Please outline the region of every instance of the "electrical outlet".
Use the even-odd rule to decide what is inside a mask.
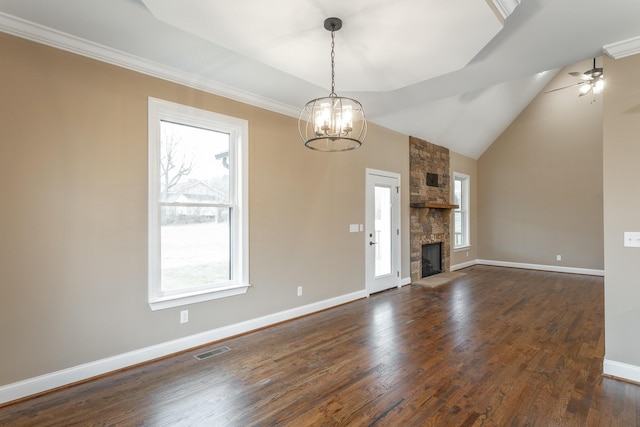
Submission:
[[[562,260],[562,256],[561,255],[557,255],[556,258],[557,261],[561,261]]]
[[[188,310],[184,310],[180,312],[180,323],[187,323],[189,320],[189,314]]]
[[[298,286],[297,289],[297,296],[302,296],[303,292],[303,288],[302,286]]]
[[[627,247],[640,247],[640,232],[624,232],[624,246]]]

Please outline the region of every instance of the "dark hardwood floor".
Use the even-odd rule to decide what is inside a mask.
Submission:
[[[0,409],[0,425],[25,426],[109,425],[190,426],[279,426],[337,425],[372,426],[640,426],[640,387],[601,376],[604,351],[603,328],[603,278],[483,266],[475,266],[462,271],[468,275],[435,289],[413,285],[385,292],[349,304],[52,393]],[[201,361],[192,356],[225,345],[233,350]]]

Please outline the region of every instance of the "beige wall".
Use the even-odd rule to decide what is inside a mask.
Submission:
[[[454,172],[465,174],[470,177],[469,199],[469,217],[470,239],[470,248],[458,251],[452,250],[451,257],[451,266],[467,263],[478,259],[478,238],[477,215],[478,210],[477,193],[477,161],[473,159],[452,151],[450,153],[450,160],[451,182],[453,183],[453,176]],[[453,236],[453,220],[451,226],[451,236]],[[452,194],[450,200],[453,200],[453,185],[451,187]]]
[[[640,70],[640,54],[631,57],[615,60],[606,57],[605,63],[606,79],[604,121],[604,200],[605,260],[605,320],[606,360],[633,365],[640,370],[640,340],[637,335],[640,322],[640,248],[623,247],[624,231],[640,231],[640,193],[638,189],[640,149],[640,86],[637,81]],[[636,371],[636,382],[640,377]]]
[[[365,286],[364,233],[349,233],[349,223],[364,224],[365,167],[400,173],[402,177],[402,206],[409,206],[409,170],[408,137],[373,125],[362,149],[346,153],[319,153],[306,149],[299,140],[296,119],[274,113],[37,44],[0,33],[0,78],[2,138],[0,142],[0,290],[0,324],[2,328],[0,352],[0,385],[10,383],[291,308],[362,290]],[[250,281],[253,286],[245,295],[191,305],[188,324],[179,325],[179,308],[151,312],[147,302],[147,222],[147,98],[151,96],[249,120],[250,150]],[[409,208],[402,211],[402,277],[409,277]],[[296,297],[296,286],[304,285],[304,296]]]
[[[479,257],[486,260],[603,270],[602,165],[602,95],[578,97],[576,87],[538,96],[503,133],[478,160],[478,227]],[[591,61],[586,61],[563,69],[547,86],[546,90],[576,83],[576,79],[566,74],[570,71],[591,69]],[[556,255],[562,255],[562,261],[556,261]]]

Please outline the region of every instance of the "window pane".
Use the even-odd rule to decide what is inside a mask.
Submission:
[[[469,187],[469,178],[465,176],[454,176],[454,204],[456,204],[460,207],[454,210],[453,224],[454,228],[454,247],[458,248],[469,245],[468,203],[469,203],[468,195]]]
[[[160,202],[199,203],[229,203],[229,148],[230,134],[165,121],[161,121]]]
[[[226,208],[166,206],[161,208],[161,292],[187,291],[207,285],[224,282],[231,279],[230,250],[230,209]]]
[[[455,234],[462,233],[463,229],[462,228],[462,212],[458,211],[454,211],[454,230]]]
[[[463,244],[462,225],[462,213],[458,211],[454,211],[454,246],[459,246]]]
[[[458,179],[454,179],[454,204],[459,205],[461,208],[462,192],[462,181]]]

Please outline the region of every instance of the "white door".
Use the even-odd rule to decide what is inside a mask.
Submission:
[[[367,290],[369,294],[395,287],[400,284],[400,185],[400,175],[371,169],[367,169],[366,184],[366,207],[365,230],[366,264]]]

